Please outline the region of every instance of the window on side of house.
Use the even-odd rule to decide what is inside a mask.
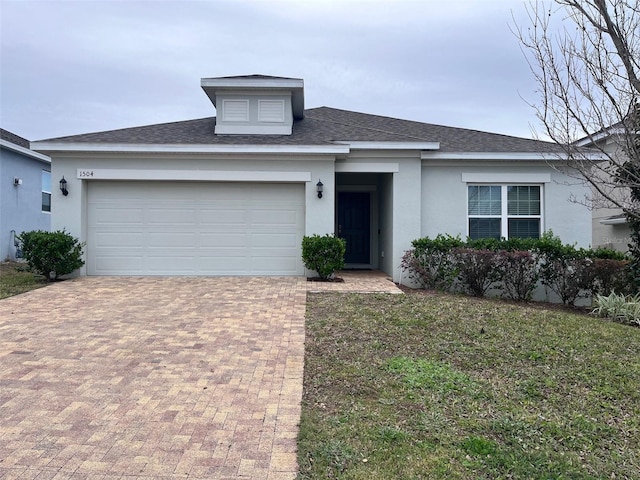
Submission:
[[[540,238],[542,221],[541,185],[468,185],[468,234],[471,239],[486,238]]]
[[[51,212],[51,173],[48,171],[42,170],[42,204],[41,208],[43,212]]]

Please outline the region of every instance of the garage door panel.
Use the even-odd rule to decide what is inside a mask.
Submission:
[[[197,243],[197,234],[193,233],[173,232],[151,232],[147,234],[147,244],[149,247],[172,248],[170,247],[179,248],[183,248],[187,246],[191,247],[193,245]]]
[[[137,208],[132,208],[130,209],[125,206],[118,208],[111,208],[107,206],[99,206],[95,208],[98,224],[102,224],[106,225],[113,224],[135,224],[143,221],[143,209]]]
[[[88,191],[88,214],[87,271],[91,275],[301,275],[305,272],[301,259],[301,243],[304,232],[304,184],[188,183],[162,182],[108,182],[90,181]]]
[[[96,232],[95,239],[95,246],[101,248],[107,248],[114,244],[117,244],[123,247],[137,247],[142,243],[143,237],[142,233],[123,232],[123,233]]]
[[[204,226],[207,225],[217,226],[224,225],[229,225],[244,226],[247,220],[245,210],[233,210],[224,208],[223,210],[206,210],[204,209],[200,210],[200,224]]]
[[[249,245],[249,240],[247,235],[239,232],[235,234],[231,233],[211,234],[204,234],[200,236],[200,244],[202,252],[209,252],[212,254],[219,254],[219,248],[225,248],[228,252],[232,252],[235,250],[244,252]]]
[[[103,275],[107,275],[111,274],[115,275],[124,270],[130,271],[132,275],[143,275],[143,266],[142,259],[138,256],[122,256],[118,255],[110,256],[99,256],[95,260],[97,270],[101,271]]]
[[[298,247],[297,237],[293,234],[286,235],[284,234],[273,234],[254,234],[252,237],[252,243],[255,247],[255,249],[258,253],[262,249],[270,247],[285,248],[289,249]]]
[[[176,225],[193,224],[197,219],[197,212],[192,209],[184,208],[180,209],[176,208],[168,208],[164,209],[153,207],[155,208],[149,208],[146,217],[147,223],[150,225]]]

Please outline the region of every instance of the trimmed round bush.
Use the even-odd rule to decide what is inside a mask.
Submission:
[[[22,244],[23,254],[30,267],[44,276],[49,280],[56,280],[61,276],[71,273],[85,264],[82,259],[83,249],[83,244],[64,230],[52,232],[37,230],[23,233],[18,237]]]
[[[346,243],[344,239],[328,234],[321,236],[316,234],[311,236],[304,236],[302,243],[302,256],[305,267],[310,270],[315,270],[321,279],[328,279],[337,271],[344,267],[344,258],[346,250]]]

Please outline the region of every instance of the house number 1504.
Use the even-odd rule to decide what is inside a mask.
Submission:
[[[90,178],[94,177],[94,171],[92,170],[79,170],[78,173],[78,177],[81,178]]]

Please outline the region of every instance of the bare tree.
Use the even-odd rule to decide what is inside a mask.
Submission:
[[[576,178],[591,185],[594,194],[584,201],[594,207],[620,207],[630,220],[640,221],[640,59],[640,0],[555,0],[551,3],[540,0],[530,0],[526,7],[529,18],[529,26],[517,25],[516,33],[523,47],[538,86],[539,101],[532,104],[549,138],[564,147],[570,173],[574,172]],[[584,148],[586,145],[597,149],[598,155]]]

